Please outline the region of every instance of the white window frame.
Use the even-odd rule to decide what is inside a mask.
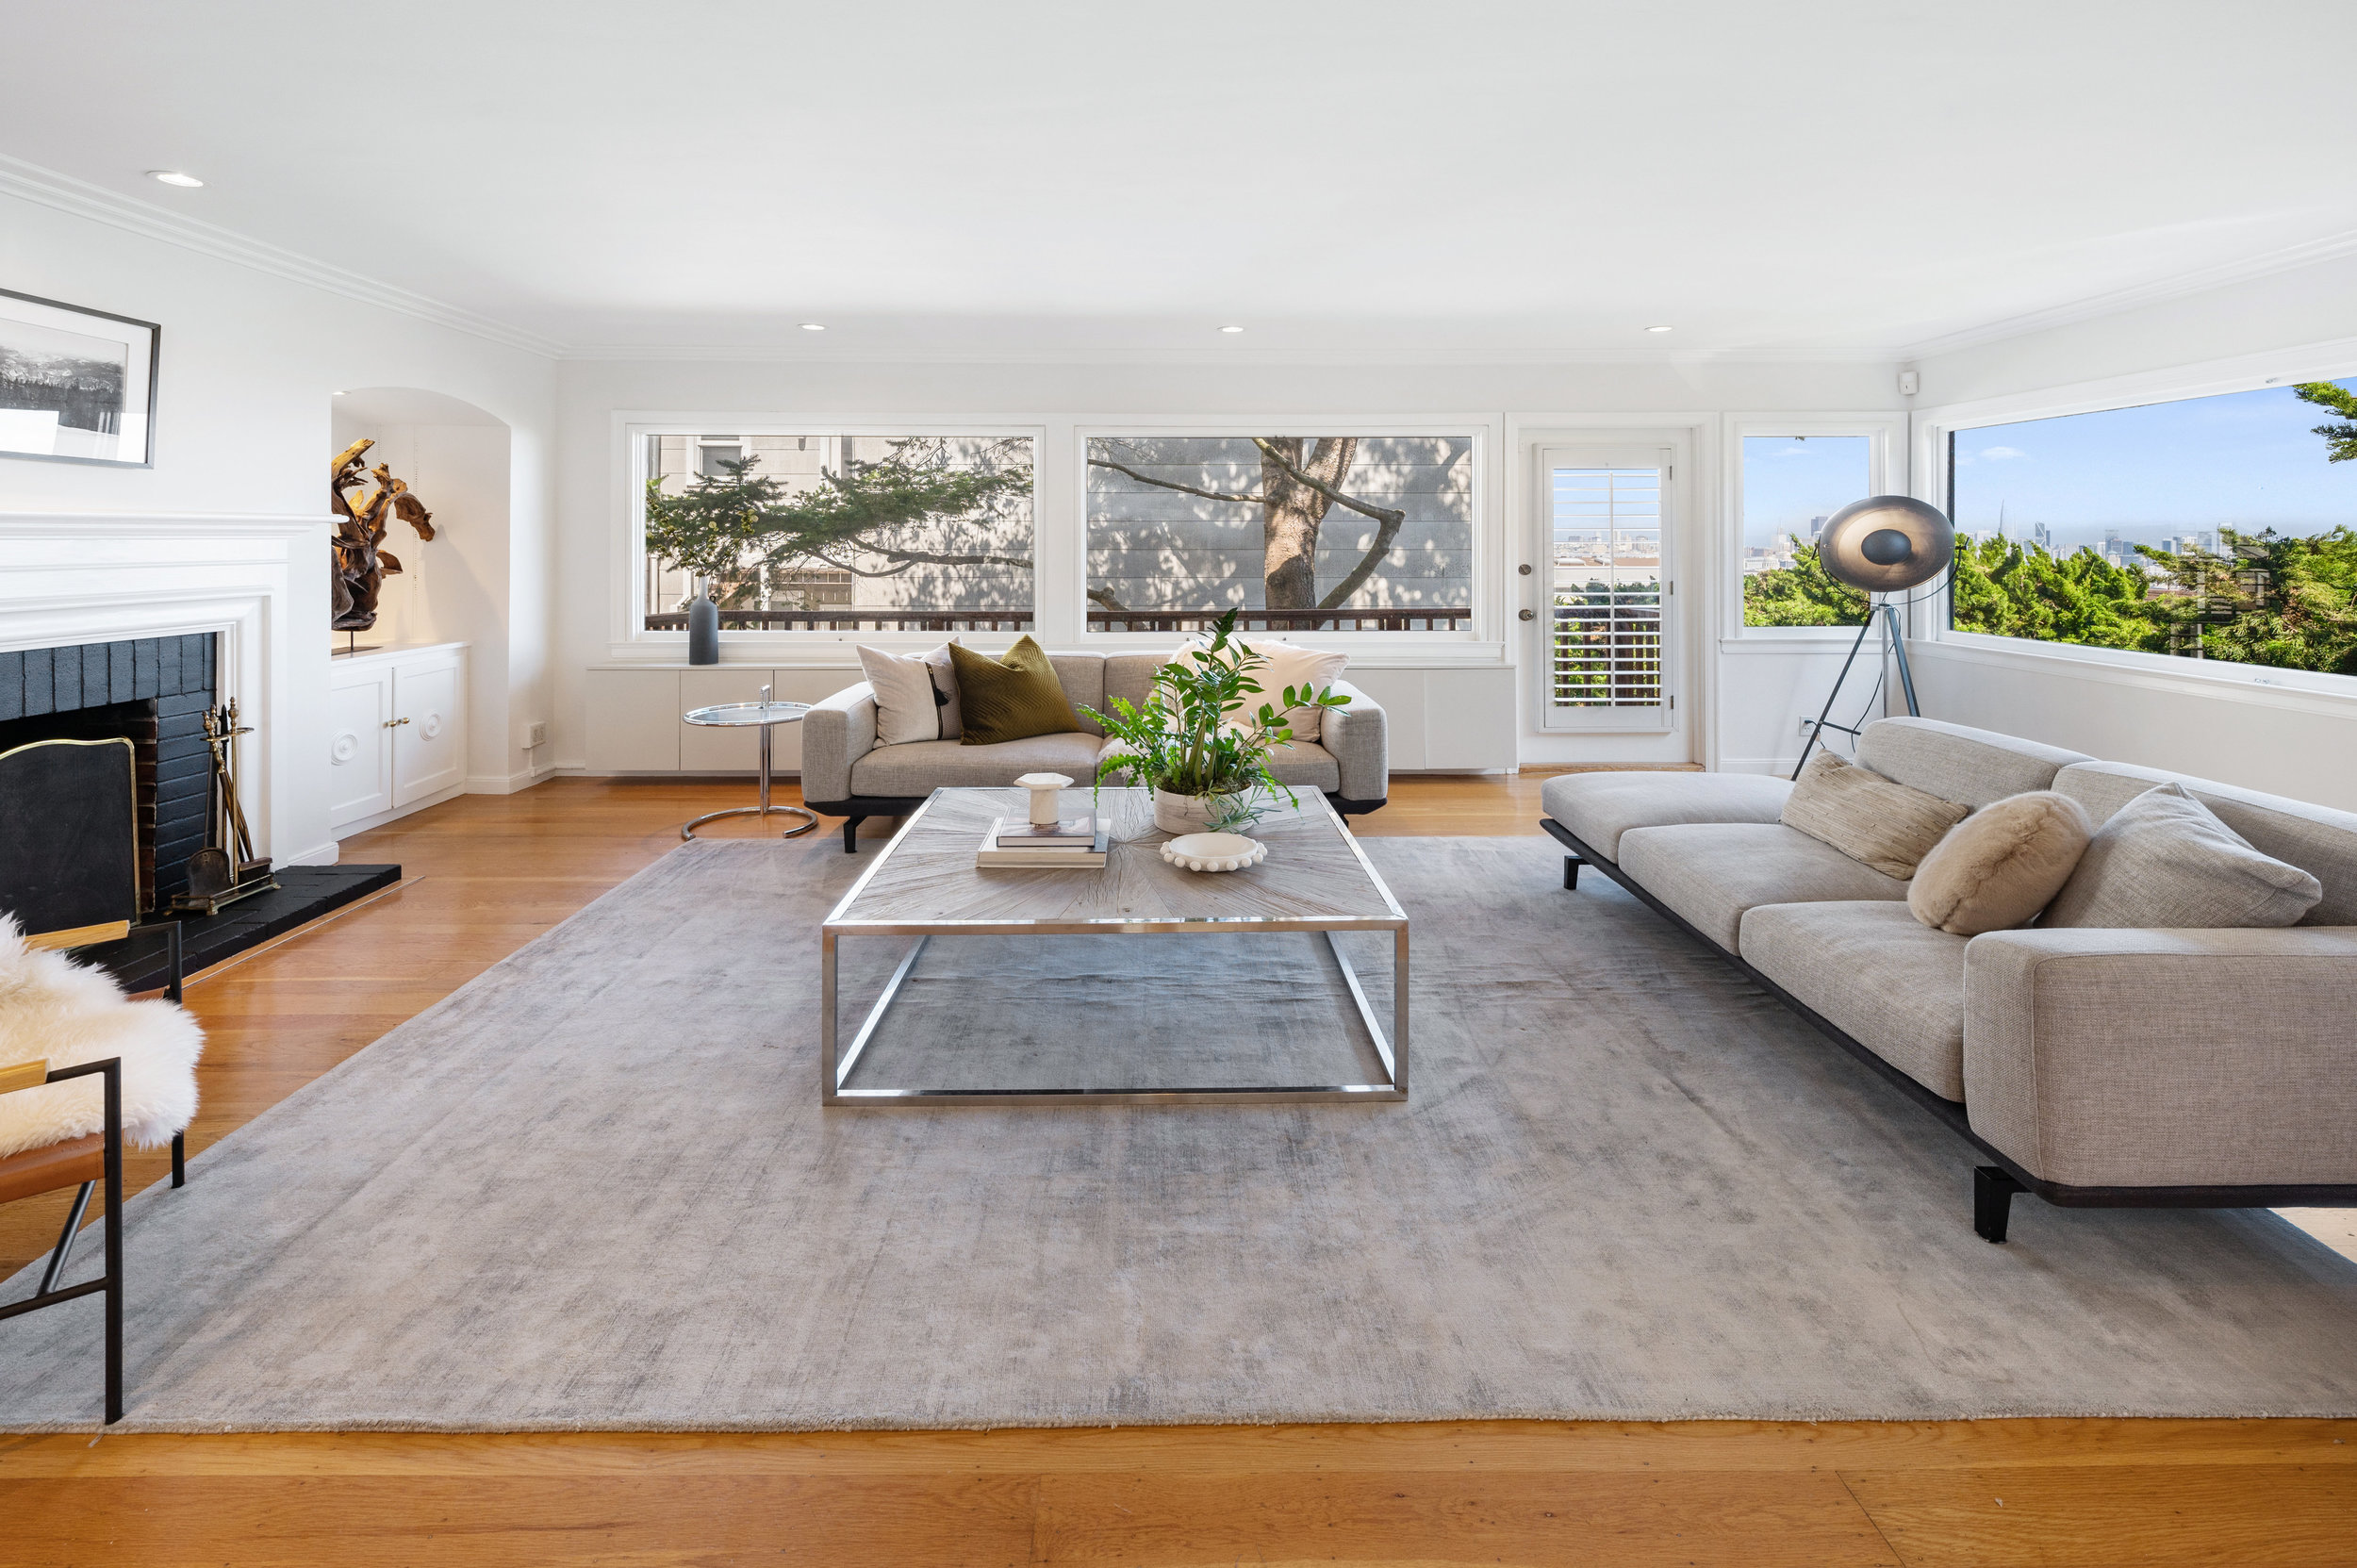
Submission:
[[[1911,417],[1915,495],[1945,510],[1949,503],[1951,435],[1991,426],[2277,387],[2357,376],[2357,339],[2343,339],[2297,350],[2235,357],[1920,409]],[[2357,677],[1961,631],[1950,626],[1950,594],[1945,590],[1910,610],[1910,638],[1942,644],[1985,661],[2035,667],[2043,662],[2117,671],[2134,684],[2191,685],[2215,692],[2241,687],[2259,697],[2266,688],[2334,699],[2357,707]]]
[[[1719,548],[1720,569],[1724,583],[1720,635],[1722,648],[1732,652],[1745,645],[1847,646],[1855,636],[1855,627],[1755,627],[1743,624],[1742,571],[1746,534],[1743,508],[1744,442],[1747,437],[1864,437],[1869,438],[1869,494],[1909,494],[1909,415],[1903,410],[1799,414],[1742,413],[1725,415],[1722,436],[1723,527]]]
[[[684,661],[686,632],[650,630],[644,626],[646,553],[644,502],[650,437],[729,434],[740,439],[757,436],[1030,437],[1033,444],[1033,635],[1046,644],[1052,561],[1045,543],[1050,528],[1045,481],[1053,451],[1047,422],[1000,415],[964,419],[735,413],[618,412],[612,420],[617,508],[608,657],[615,662],[678,663]],[[721,638],[722,663],[842,665],[853,644],[914,651],[939,646],[941,632],[728,631]],[[960,634],[960,640],[988,651],[1012,646],[1021,632]]]
[[[1161,417],[1146,421],[1078,422],[1072,431],[1072,571],[1066,590],[1080,608],[1080,647],[1108,651],[1167,648],[1178,633],[1108,633],[1088,628],[1087,456],[1090,441],[1100,438],[1243,437],[1270,435],[1367,437],[1445,437],[1470,439],[1471,479],[1471,626],[1453,632],[1349,632],[1254,633],[1259,640],[1283,643],[1299,641],[1348,652],[1376,665],[1387,652],[1414,655],[1404,662],[1427,663],[1438,653],[1450,662],[1468,657],[1494,663],[1502,657],[1504,594],[1499,581],[1504,541],[1496,536],[1503,510],[1493,493],[1492,455],[1504,440],[1500,416],[1447,414],[1419,419],[1277,415],[1244,419],[1231,414],[1193,418]]]

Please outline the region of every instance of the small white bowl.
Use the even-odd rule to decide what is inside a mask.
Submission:
[[[1258,864],[1266,858],[1266,844],[1234,834],[1200,833],[1187,834],[1163,842],[1160,851],[1163,859],[1182,868],[1201,872],[1228,872]]]

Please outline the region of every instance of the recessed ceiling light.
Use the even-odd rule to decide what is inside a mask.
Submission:
[[[197,177],[180,171],[167,170],[152,170],[147,172],[148,176],[161,183],[181,188],[202,188],[206,182]]]
[[[809,332],[821,332],[827,330],[824,324],[816,322],[806,322],[799,323],[800,329]]]
[[[1246,330],[1241,325],[1230,324],[1222,326],[1218,329],[1224,334],[1238,334]]]
[[[1670,325],[1652,325],[1645,328],[1648,333],[1667,333],[1675,329]]]

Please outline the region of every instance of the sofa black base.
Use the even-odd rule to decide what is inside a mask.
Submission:
[[[843,841],[845,853],[858,852],[857,831],[859,824],[870,817],[906,817],[924,803],[925,798],[852,797],[835,801],[805,801],[805,808],[824,816],[844,816]],[[1331,791],[1324,793],[1330,805],[1343,817],[1370,814],[1386,803],[1384,799],[1366,801],[1348,799]]]
[[[2069,1185],[2038,1179],[1972,1131],[1963,1104],[1941,1098],[1819,1015],[1739,957],[1723,949],[1558,821],[1542,816],[1540,826],[1569,850],[1564,868],[1564,888],[1575,889],[1580,866],[1592,866],[1711,952],[1721,957],[1817,1030],[1925,1108],[1995,1164],[1974,1167],[1974,1229],[1987,1242],[2003,1244],[2006,1239],[2011,1197],[2023,1191],[2061,1207],[2270,1208],[2290,1207],[2343,1207],[2357,1204],[2357,1184],[2249,1186],[2202,1185],[2116,1187]]]

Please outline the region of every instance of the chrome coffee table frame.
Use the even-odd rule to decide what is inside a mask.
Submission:
[[[816,816],[803,807],[771,805],[772,775],[771,730],[780,723],[799,722],[810,704],[771,701],[771,685],[761,686],[761,701],[720,704],[695,709],[684,715],[684,722],[701,727],[758,727],[758,805],[749,807],[730,808],[698,817],[680,829],[683,840],[696,839],[695,829],[711,821],[742,815],[765,817],[774,814],[803,817],[802,826],[785,830],[780,836],[789,838],[812,832],[819,823]]]
[[[1405,1101],[1409,1095],[1409,927],[1408,917],[1342,818],[1319,794],[1305,792],[1304,816],[1313,810],[1325,817],[1388,913],[1380,916],[1331,914],[1261,916],[1153,916],[857,919],[846,916],[935,806],[952,793],[978,793],[940,788],[912,816],[821,924],[821,1101],[826,1106],[1017,1105],[1347,1102],[1364,1104]],[[1056,1088],[851,1088],[847,1081],[932,935],[1055,935],[1218,936],[1258,933],[1323,933],[1385,1074],[1378,1082],[1255,1085],[1196,1084],[1122,1089]],[[840,1046],[837,943],[845,936],[915,936],[846,1049]],[[1336,935],[1345,932],[1383,932],[1393,936],[1393,971],[1390,1036]],[[1158,835],[1113,845],[1158,857]],[[1051,872],[1058,877],[1111,873]]]

